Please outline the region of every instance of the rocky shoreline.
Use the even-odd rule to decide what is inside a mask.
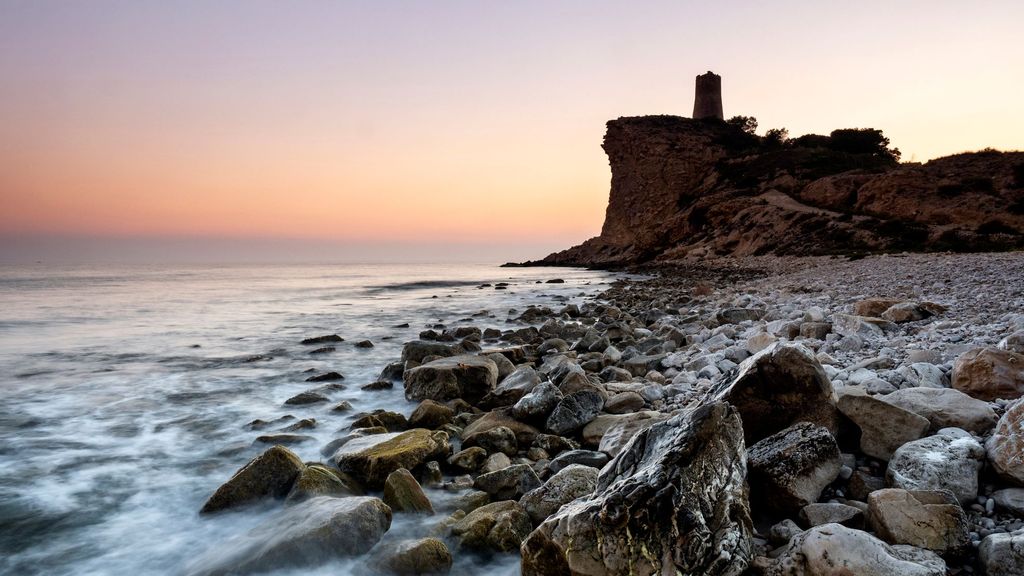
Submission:
[[[208,500],[201,513],[216,514],[261,503],[280,507],[280,513],[248,535],[245,547],[196,561],[192,574],[225,574],[308,568],[339,557],[364,557],[365,573],[446,574],[460,554],[499,559],[521,555],[522,574],[748,574],[785,575],[878,574],[1023,574],[1024,562],[1024,252],[979,254],[902,254],[851,259],[763,257],[693,260],[660,266],[651,280],[624,280],[585,305],[510,311],[511,328],[480,324],[424,330],[369,387],[404,386],[410,413],[378,411],[358,415],[349,432],[322,448],[323,462],[304,462],[284,446],[273,446],[238,470]],[[288,401],[299,409],[320,393],[312,389]],[[388,531],[400,518],[417,518],[414,530]]]

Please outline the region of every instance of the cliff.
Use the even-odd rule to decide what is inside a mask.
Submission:
[[[609,202],[600,236],[531,264],[613,266],[704,256],[859,254],[898,251],[986,251],[1024,248],[1024,153],[986,151],[945,157],[922,164],[900,164],[890,156],[837,146],[828,137],[812,136],[781,142],[755,136],[725,122],[668,116],[625,117],[608,122],[603,147],[608,156],[612,174]]]

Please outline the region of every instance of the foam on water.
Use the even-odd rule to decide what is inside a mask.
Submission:
[[[534,304],[560,306],[597,292],[612,279],[605,273],[562,269],[504,269],[488,266],[333,266],[56,268],[43,266],[0,269],[0,379],[5,395],[0,411],[0,572],[27,574],[180,574],[192,560],[243,535],[280,508],[276,503],[201,519],[196,512],[214,489],[266,445],[253,444],[256,437],[274,430],[252,431],[245,425],[254,419],[317,418],[317,428],[298,432],[314,439],[291,447],[305,460],[321,460],[320,448],[344,434],[354,416],[330,411],[335,401],[350,400],[356,412],[382,408],[410,413],[414,405],[403,398],[401,389],[366,393],[358,387],[375,380],[384,366],[400,357],[402,344],[433,324],[507,328],[508,310]],[[329,393],[331,404],[284,407],[286,398],[323,384],[304,382],[311,375],[334,370],[343,373],[346,389]],[[516,557],[483,559],[459,553],[455,573],[518,574]],[[333,332],[345,337],[332,354],[314,355],[299,340]],[[300,571],[308,575],[357,573],[358,559]],[[413,533],[417,522],[439,521],[396,514],[392,534]],[[509,290],[479,289],[481,283],[509,282]],[[353,342],[370,339],[374,348],[356,349]],[[552,277],[565,278],[565,284],[536,284]],[[493,316],[468,319],[484,309]]]

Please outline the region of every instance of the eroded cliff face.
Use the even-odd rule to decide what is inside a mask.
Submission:
[[[945,157],[923,164],[897,164],[889,159],[863,154],[849,154],[818,148],[771,145],[726,123],[665,116],[621,118],[608,122],[603,146],[609,158],[612,174],[609,202],[601,235],[573,248],[547,256],[540,264],[615,266],[709,255],[745,256],[763,254],[814,255],[896,251],[980,251],[1024,248],[1024,153],[977,152]]]

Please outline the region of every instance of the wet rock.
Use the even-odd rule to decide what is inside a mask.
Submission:
[[[640,432],[626,448],[601,471],[594,494],[568,503],[541,524],[522,545],[522,571],[525,576],[576,574],[647,574],[677,572],[688,574],[738,575],[747,567],[751,548],[751,526],[744,488],[746,475],[742,426],[738,412],[723,402],[706,405]]]
[[[335,352],[336,348],[333,346],[324,346],[326,347],[321,347],[310,351],[309,354],[313,355],[317,355]]]
[[[475,479],[473,487],[486,493],[496,500],[519,500],[523,495],[541,485],[541,481],[532,467],[526,464],[515,464],[499,470],[482,474]]]
[[[926,432],[930,424],[926,418],[895,405],[862,393],[855,393],[851,391],[841,395],[837,404],[838,409],[855,423],[861,429],[860,448],[866,455],[887,461],[897,449],[908,442],[919,439]]]
[[[955,362],[952,373],[952,387],[980,400],[989,401],[1001,398],[1006,399],[1015,399],[1024,395],[1024,355],[994,348],[975,348],[960,355]]]
[[[979,562],[987,576],[1018,576],[1024,573],[1024,534],[1002,534],[990,534],[981,543],[978,550]]]
[[[862,528],[864,523],[864,514],[859,508],[839,503],[812,503],[800,509],[800,519],[806,526],[811,527],[834,523],[857,529]]]
[[[765,509],[785,514],[798,512],[802,508],[817,501],[823,489],[836,479],[841,468],[839,448],[832,434],[825,428],[804,422],[783,430],[756,443],[746,452],[752,501],[763,503]]]
[[[504,426],[497,426],[478,432],[474,433],[466,437],[463,443],[464,446],[478,446],[484,449],[488,453],[500,452],[513,457],[518,451],[518,444],[515,432],[509,428]]]
[[[382,410],[376,410],[372,413],[366,414],[353,421],[350,428],[368,428],[381,427],[390,432],[395,432],[407,429],[409,424],[405,416],[399,413]]]
[[[365,554],[378,542],[391,525],[391,511],[381,500],[371,497],[349,497],[343,498],[317,497],[295,505],[272,517],[246,535],[219,545],[191,566],[189,574],[206,576],[265,572],[318,566],[333,559]]]
[[[455,416],[455,412],[450,407],[430,399],[427,399],[422,401],[412,413],[409,418],[409,426],[417,428],[437,429],[451,422]]]
[[[369,340],[363,340],[358,342],[353,345],[358,348],[365,349],[373,348],[374,346],[373,342]]]
[[[812,528],[794,537],[786,548],[774,559],[759,557],[755,562],[755,568],[766,576],[946,576],[946,565],[939,556],[910,547],[893,547],[865,532],[836,524],[827,524]]]
[[[940,430],[937,435],[924,438],[906,444],[896,451],[889,463],[886,475],[887,482],[893,487],[909,490],[950,490],[961,504],[969,504],[978,496],[978,474],[985,452],[981,445],[967,432],[953,428]]]
[[[738,409],[743,421],[746,440],[750,444],[800,421],[807,421],[823,426],[834,433],[837,428],[836,398],[829,379],[813,354],[803,346],[779,342],[741,362],[735,379],[718,385],[710,394],[712,400],[729,402]]]
[[[447,343],[431,341],[418,340],[405,343],[402,353],[401,359],[403,363],[411,361],[417,363],[422,363],[427,356],[448,357],[463,354],[468,350],[460,343]]]
[[[511,460],[508,456],[500,452],[499,452],[488,455],[480,471],[483,473],[493,472],[504,469],[512,465]]]
[[[931,550],[940,554],[957,553],[969,545],[969,525],[965,513],[951,492],[945,491],[909,491],[901,489],[884,489],[873,492],[868,498],[869,514],[871,526],[878,536],[891,544],[905,544]]]
[[[325,373],[309,377],[304,381],[309,382],[320,382],[335,381],[344,379],[344,376],[337,372],[332,372]]]
[[[451,527],[451,534],[457,539],[460,547],[472,550],[501,552],[511,552],[517,550],[532,528],[528,514],[518,502],[506,500],[485,505],[469,513]]]
[[[563,452],[549,462],[548,468],[552,473],[556,473],[565,468],[572,465],[582,465],[598,469],[602,468],[610,459],[606,452],[574,449]]]
[[[335,412],[347,412],[352,410],[353,408],[352,404],[348,401],[341,401],[332,407],[331,410]]]
[[[331,334],[329,335],[325,335],[303,339],[300,344],[307,345],[311,345],[328,343],[335,342],[342,342],[345,340],[336,334]]]
[[[598,469],[578,464],[570,464],[557,472],[542,485],[525,494],[520,501],[535,525],[539,524],[556,512],[561,506],[578,498],[592,493],[597,486]]]
[[[305,467],[300,458],[286,448],[279,446],[273,446],[249,462],[235,473],[229,480],[219,487],[203,506],[199,513],[210,513],[247,504],[266,497],[282,498],[286,496],[296,479]]]
[[[633,413],[644,408],[646,403],[643,397],[639,393],[633,392],[624,392],[614,395],[609,398],[605,404],[604,408],[608,413],[619,414]]]
[[[324,402],[328,402],[329,398],[319,393],[311,391],[306,391],[291,397],[283,403],[287,405],[306,405]]]
[[[374,554],[374,559],[368,563],[385,573],[401,576],[412,576],[430,574],[445,574],[449,572],[452,566],[453,558],[446,544],[437,538],[424,538],[416,540],[404,540],[386,545],[380,551]]]
[[[475,446],[459,451],[448,458],[448,464],[464,472],[473,472],[479,469],[487,459],[488,453],[483,447]]]
[[[548,434],[539,434],[533,442],[533,446],[543,449],[551,455],[558,455],[564,451],[580,449],[579,443],[573,440],[556,435]]]
[[[405,396],[412,400],[422,400],[427,399],[442,401],[461,398],[471,403],[477,402],[494,389],[498,376],[498,369],[494,361],[486,357],[470,355],[460,355],[436,360],[406,371],[404,375]]]
[[[394,383],[389,380],[380,380],[361,386],[360,389],[366,391],[374,391],[389,390],[394,387]]]
[[[918,388],[901,389],[882,397],[883,401],[925,417],[930,423],[929,430],[935,432],[943,428],[951,427],[960,428],[979,435],[985,434],[996,425],[996,414],[988,403],[973,398],[957,390],[948,388]]]
[[[986,451],[993,468],[1001,475],[1020,485],[1024,485],[1024,398],[1010,405],[998,422],[991,437],[986,441]]]
[[[363,490],[354,479],[338,470],[318,464],[312,464],[303,468],[296,478],[286,498],[287,503],[292,504],[319,496],[363,496]]]
[[[543,422],[564,397],[561,391],[553,384],[549,382],[543,382],[535,387],[532,391],[516,402],[512,409],[512,415],[518,419],[531,422]]]
[[[475,420],[464,429],[462,434],[464,446],[470,446],[477,445],[477,436],[484,434],[497,427],[502,427],[512,431],[519,446],[530,446],[541,432],[535,428],[513,418],[510,409],[504,408],[492,411]]]
[[[343,472],[349,473],[363,485],[370,489],[379,489],[383,487],[386,476],[400,468],[413,469],[426,461],[447,456],[450,449],[446,434],[442,432],[434,432],[424,429],[415,429],[404,432],[380,434],[354,439],[341,446],[334,454],[333,460]]]
[[[531,391],[542,381],[540,374],[532,366],[521,366],[513,371],[500,381],[499,385],[482,400],[481,405],[492,407],[509,406],[514,404]]]
[[[408,512],[432,514],[434,511],[430,501],[412,474],[406,468],[399,468],[387,476],[384,486],[383,500],[394,512]]]
[[[567,395],[562,399],[548,417],[546,424],[546,429],[554,434],[563,435],[569,435],[581,429],[596,417],[604,407],[604,401],[600,394],[591,390],[584,390]]]
[[[265,444],[290,445],[298,444],[314,440],[312,436],[296,434],[280,433],[273,434],[261,435],[256,438],[254,442]]]

